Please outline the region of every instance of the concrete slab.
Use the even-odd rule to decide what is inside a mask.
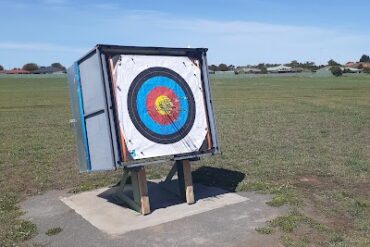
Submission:
[[[67,246],[96,247],[105,246],[109,247],[130,246],[159,246],[168,247],[177,246],[181,247],[210,246],[220,247],[225,246],[249,246],[280,247],[279,237],[275,235],[261,235],[256,232],[254,228],[262,226],[268,221],[288,211],[287,207],[276,208],[268,206],[266,202],[272,199],[270,195],[261,195],[250,192],[238,193],[238,195],[247,198],[243,202],[237,203],[165,223],[119,235],[113,237],[101,231],[89,223],[72,209],[64,204],[60,199],[71,196],[64,191],[51,191],[44,194],[28,198],[19,205],[25,213],[22,217],[33,222],[37,225],[39,234],[30,241],[29,245],[39,244],[43,246],[58,247]],[[63,229],[61,233],[53,236],[46,235],[47,229],[58,227]]]
[[[148,215],[143,216],[119,203],[116,196],[119,187],[107,188],[103,188],[66,197],[61,198],[62,201],[91,224],[108,235],[117,236],[132,231],[154,226],[212,210],[218,208],[242,202],[249,199],[233,193],[229,193],[221,189],[197,184],[194,185],[194,192],[196,196],[196,203],[191,205],[186,204],[179,200],[175,193],[171,193],[167,190],[162,189],[158,183],[150,182],[148,184],[149,197],[151,201],[152,213]]]

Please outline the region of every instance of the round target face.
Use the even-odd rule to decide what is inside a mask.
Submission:
[[[195,110],[195,103],[193,94],[187,82],[177,73],[167,68],[161,67],[153,67],[143,71],[135,77],[129,89],[127,99],[127,106],[129,110],[129,114],[133,124],[141,134],[150,140],[157,143],[166,144],[178,142],[186,136],[193,126],[196,113]]]

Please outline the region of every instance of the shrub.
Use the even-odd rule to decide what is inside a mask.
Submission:
[[[221,63],[218,67],[220,71],[228,71],[229,69],[229,67],[225,64]]]
[[[341,65],[334,60],[332,59],[328,61],[328,65],[331,66],[337,66]]]
[[[214,65],[210,65],[209,68],[210,70],[214,71],[218,71],[219,70],[218,66]]]
[[[267,74],[268,72],[267,68],[266,67],[262,67],[261,70],[261,74]]]
[[[338,66],[332,66],[330,69],[331,73],[335,76],[337,77],[342,76],[343,72],[341,68]]]
[[[370,68],[368,67],[363,69],[363,73],[365,73],[370,74]]]
[[[52,62],[51,67],[63,70],[65,70],[65,67],[61,64],[58,62],[54,63],[53,64]]]
[[[38,65],[34,63],[29,63],[25,64],[22,68],[23,70],[32,71],[36,70],[38,69]]]
[[[0,67],[0,71],[4,70],[4,68],[1,64]]]
[[[370,62],[370,58],[369,55],[363,54],[365,55],[362,55],[361,59],[360,57],[360,62],[366,62],[364,63]]]

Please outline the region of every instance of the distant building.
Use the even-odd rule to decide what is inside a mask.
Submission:
[[[370,63],[359,63],[363,65],[361,66],[364,68],[370,68]]]
[[[30,74],[30,72],[26,70],[20,69],[13,69],[11,70],[6,70],[0,71],[0,73],[7,74]]]
[[[347,68],[360,69],[366,68],[370,68],[370,63],[360,62],[349,62],[345,64],[346,69]]]
[[[41,67],[38,69],[34,71],[31,72],[34,74],[62,74],[66,73],[66,70],[61,68],[51,67],[52,66],[49,66],[45,67]]]
[[[267,71],[270,73],[289,73],[298,72],[298,71],[294,69],[291,67],[290,67],[283,65],[279,65],[279,66],[267,68]]]
[[[361,73],[362,71],[362,69],[353,68],[349,67],[343,67],[345,68],[341,68],[343,72],[344,71],[346,73]]]
[[[353,62],[348,62],[343,66],[350,68],[355,68],[357,63]]]

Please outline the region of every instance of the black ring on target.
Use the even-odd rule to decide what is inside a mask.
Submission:
[[[138,131],[146,138],[154,142],[162,144],[168,144],[177,142],[183,139],[190,131],[194,123],[196,112],[194,96],[191,89],[186,81],[176,72],[167,68],[161,67],[153,67],[145,70],[136,76],[129,88],[127,100],[128,100],[128,111],[132,122]],[[170,97],[177,106],[173,108],[179,111],[170,118],[169,123],[161,123],[155,122],[155,118],[153,118],[153,108],[147,106],[151,94],[158,95],[157,91],[161,92],[166,91],[170,92]]]

